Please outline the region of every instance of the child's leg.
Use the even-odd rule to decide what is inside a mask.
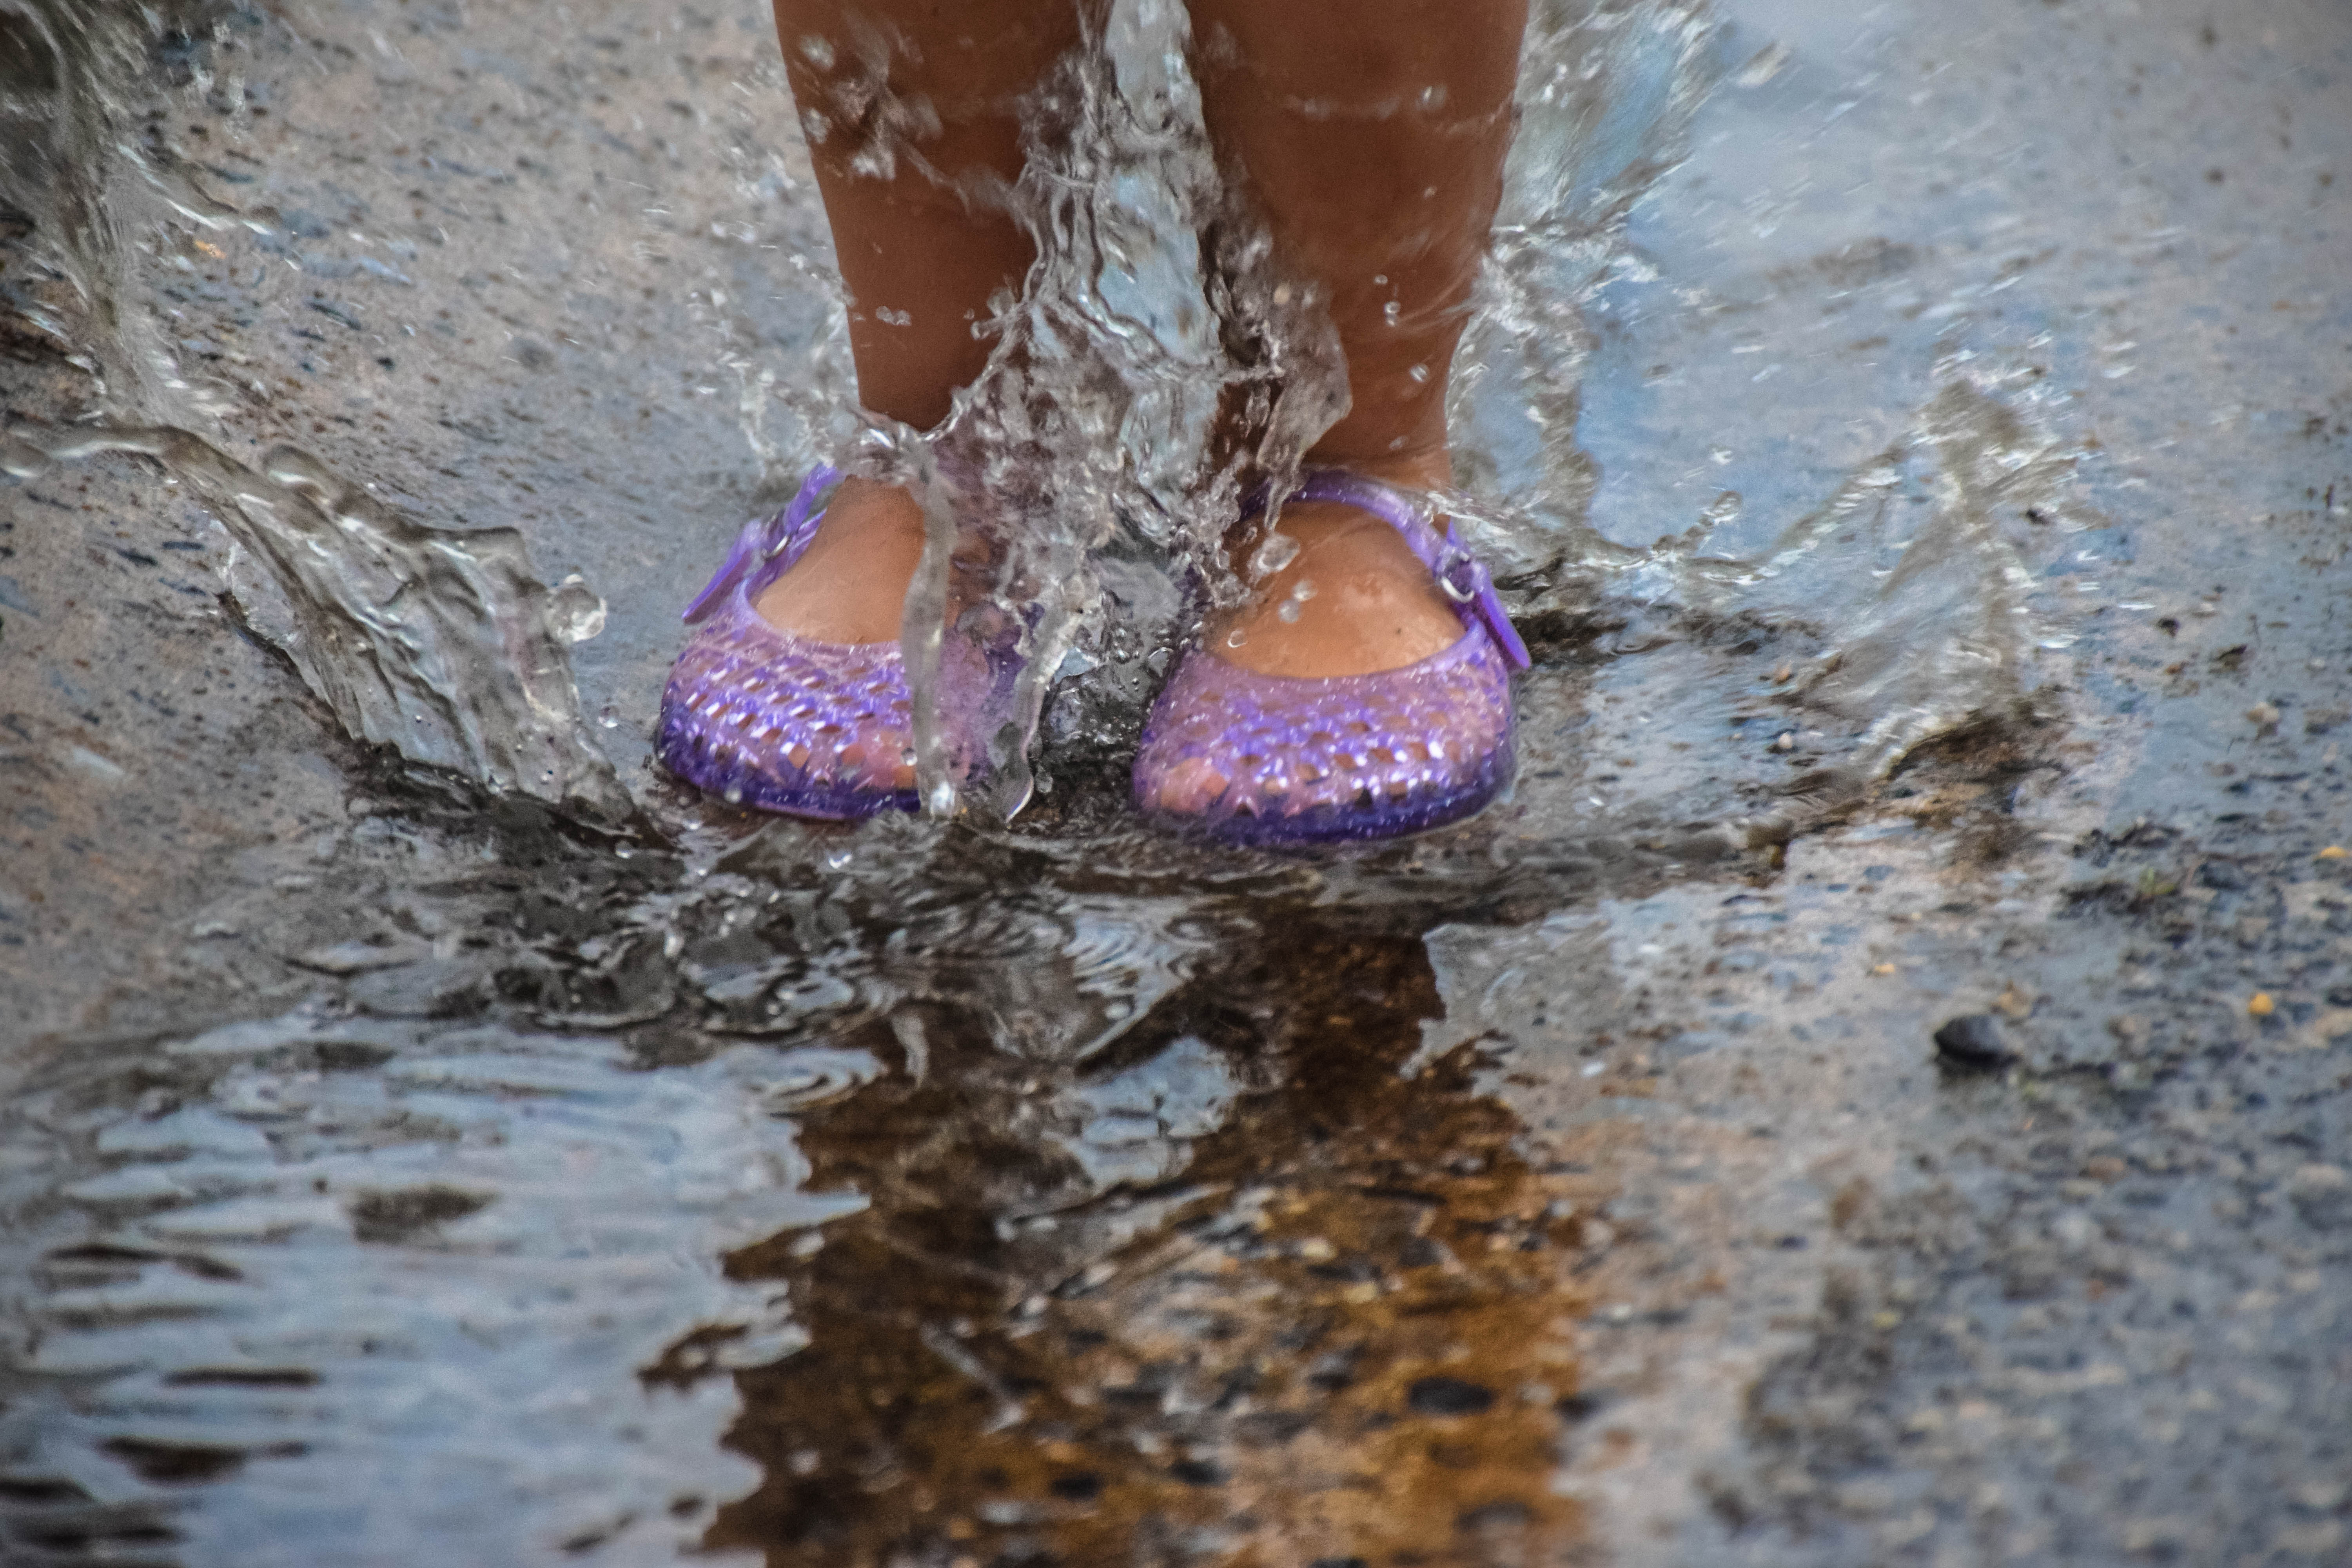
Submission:
[[[923,163],[950,181],[978,174],[1014,180],[1022,165],[1016,102],[1079,37],[1078,0],[774,0],[779,34],[850,302],[850,339],[863,404],[922,429],[945,417],[952,392],[978,375],[991,346],[971,332],[996,289],[1018,286],[1034,254],[1025,234],[1003,212],[971,206],[918,166]],[[896,640],[906,589],[923,548],[921,515],[901,490],[855,479],[844,484],[808,553],[762,594],[756,607],[772,624],[829,642]]]
[[[1447,373],[1499,198],[1526,0],[1191,0],[1196,63],[1211,132],[1223,164],[1240,178],[1272,228],[1282,262],[1324,286],[1349,364],[1352,407],[1308,458],[1414,487],[1451,480],[1444,406]],[[1328,675],[1392,668],[1439,651],[1461,635],[1460,623],[1393,530],[1349,509],[1325,504],[1286,508],[1281,524],[1303,547],[1258,605],[1213,633],[1211,647],[1227,660],[1276,674]],[[1282,599],[1302,580],[1315,590],[1291,623],[1276,614]]]
[[[1211,130],[1224,163],[1245,181],[1290,268],[1324,284],[1349,365],[1353,407],[1309,458],[1414,486],[1450,479],[1444,416],[1445,377],[1498,195],[1526,0],[1192,0],[1197,59]],[[1079,38],[1078,0],[776,0],[779,30],[852,304],[851,339],[865,404],[922,427],[945,416],[950,394],[978,374],[989,346],[970,334],[996,289],[1017,284],[1034,255],[1025,235],[1003,213],[973,209],[918,169],[909,150],[950,179],[976,171],[1017,176],[1020,127],[1013,101]],[[1394,668],[1440,650],[1460,634],[1454,613],[1391,530],[1342,507],[1302,504],[1285,510],[1284,526],[1304,547],[1262,603],[1212,635],[1220,656],[1275,674],[1327,675]],[[832,642],[893,639],[923,538],[918,509],[898,489],[852,480],[803,560],[761,595],[758,609],[774,624]],[[1276,608],[1303,582],[1314,590],[1290,622]],[[901,153],[886,174],[876,166],[895,142]]]

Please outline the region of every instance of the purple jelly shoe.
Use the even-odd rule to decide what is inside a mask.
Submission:
[[[1315,470],[1290,499],[1352,505],[1395,527],[1449,597],[1464,625],[1464,635],[1446,649],[1410,666],[1368,674],[1314,679],[1274,676],[1244,669],[1201,649],[1186,658],[1153,706],[1133,772],[1135,797],[1141,810],[1239,844],[1295,844],[1382,838],[1422,831],[1466,816],[1486,805],[1509,780],[1514,756],[1509,675],[1530,662],[1486,570],[1454,538],[1450,522],[1441,533],[1415,499],[1388,484],[1338,470]],[[1161,804],[1171,790],[1189,796],[1203,783],[1218,791],[1204,811],[1185,813]]]
[[[820,465],[782,512],[746,524],[723,566],[685,612],[684,620],[697,628],[673,667],[663,699],[656,751],[669,771],[732,804],[804,817],[855,820],[886,810],[916,810],[916,789],[898,784],[911,758],[910,702],[898,641],[849,644],[824,642],[775,628],[752,607],[759,593],[802,558],[824,521],[821,501],[839,475]]]

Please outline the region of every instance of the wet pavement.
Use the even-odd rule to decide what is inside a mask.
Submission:
[[[2228,9],[2170,1],[1600,7],[1580,16],[1580,210],[1624,219],[1544,241],[1581,279],[1549,340],[1483,338],[1485,363],[1549,347],[1536,416],[1479,404],[1473,473],[1569,526],[1595,571],[1517,578],[1539,662],[1520,688],[1521,784],[1480,820],[1398,847],[1316,858],[1226,855],[1131,827],[1115,746],[1048,715],[1047,791],[1013,824],[761,825],[663,782],[645,747],[680,603],[810,448],[773,387],[825,377],[825,242],[760,8],[291,4],[71,32],[68,8],[0,4],[13,184],[0,224],[0,1560],[35,1563],[2331,1563],[2352,1557],[2352,806],[2342,745],[2352,733],[2352,16],[2326,0]]]

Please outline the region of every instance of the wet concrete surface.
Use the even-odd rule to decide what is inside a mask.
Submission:
[[[276,214],[275,239],[158,220],[131,237],[127,289],[216,447],[243,462],[288,439],[424,521],[520,529],[543,579],[581,572],[612,615],[573,654],[583,709],[643,815],[618,827],[410,771],[349,739],[224,589],[251,569],[184,483],[120,455],[55,467],[0,488],[1,1141],[0,1518],[11,1563],[665,1563],[689,1550],[780,1563],[2326,1563],[2352,1558],[2352,884],[2346,549],[2352,537],[2352,19],[2333,5],[1727,5],[1721,82],[1627,231],[1629,265],[1594,296],[1578,442],[1599,466],[1590,521],[1626,544],[1682,530],[1728,489],[1760,542],[1895,447],[1920,468],[1890,504],[1937,511],[1937,398],[1959,381],[2078,453],[2063,510],[2008,505],[2037,628],[2018,697],[1785,836],[1708,833],[1706,806],[1764,819],[1792,798],[1852,716],[1802,697],[1822,627],[1649,617],[1623,602],[1554,624],[1520,695],[1526,748],[1516,797],[1451,834],[1336,860],[1229,858],[1125,828],[1115,763],[1047,759],[1059,787],[1015,826],[765,826],[688,799],[643,765],[673,621],[762,482],[738,410],[761,367],[789,374],[824,318],[823,242],[760,11],[293,5],[153,47],[151,137],[223,204]],[[71,319],[28,234],[11,232],[5,395],[12,426],[54,428],[98,402],[39,318]]]

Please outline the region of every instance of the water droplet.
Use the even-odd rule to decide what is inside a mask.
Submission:
[[[600,710],[597,721],[600,726],[608,730],[617,728],[620,721],[615,709],[609,703]]]
[[[1300,578],[1291,590],[1290,597],[1301,603],[1313,599],[1318,591],[1311,579]]]
[[[27,480],[37,479],[47,471],[51,461],[47,455],[28,442],[4,432],[0,432],[0,470],[16,478]]]
[[[1702,510],[1701,516],[1709,523],[1717,525],[1727,524],[1740,516],[1744,506],[1743,497],[1738,491],[1724,490]]]
[[[1410,379],[1417,384],[1425,384],[1430,378],[1430,367],[1424,363],[1417,363],[1409,368],[1407,374]]]
[[[575,644],[595,638],[606,627],[607,607],[604,600],[587,587],[580,574],[571,574],[551,593],[544,616],[549,632],[560,641]]]
[[[834,870],[840,870],[850,865],[854,858],[853,851],[845,847],[830,850],[824,855],[824,862],[827,868]]]
[[[1236,627],[1228,634],[1225,639],[1225,647],[1237,649],[1246,645],[1247,638],[1246,634],[1242,628]]]
[[[1398,301],[1392,300],[1384,303],[1382,312],[1384,320],[1389,326],[1394,327],[1400,324],[1402,311],[1401,305]]]
[[[943,818],[952,816],[956,807],[957,793],[954,783],[942,779],[933,786],[928,797],[927,809],[932,816]]]
[[[1295,561],[1301,547],[1297,538],[1277,531],[1269,534],[1260,545],[1253,558],[1252,570],[1254,574],[1261,578],[1276,574]]]
[[[1300,605],[1295,599],[1286,599],[1278,607],[1276,613],[1278,619],[1286,624],[1296,624],[1300,618],[1302,613]]]

